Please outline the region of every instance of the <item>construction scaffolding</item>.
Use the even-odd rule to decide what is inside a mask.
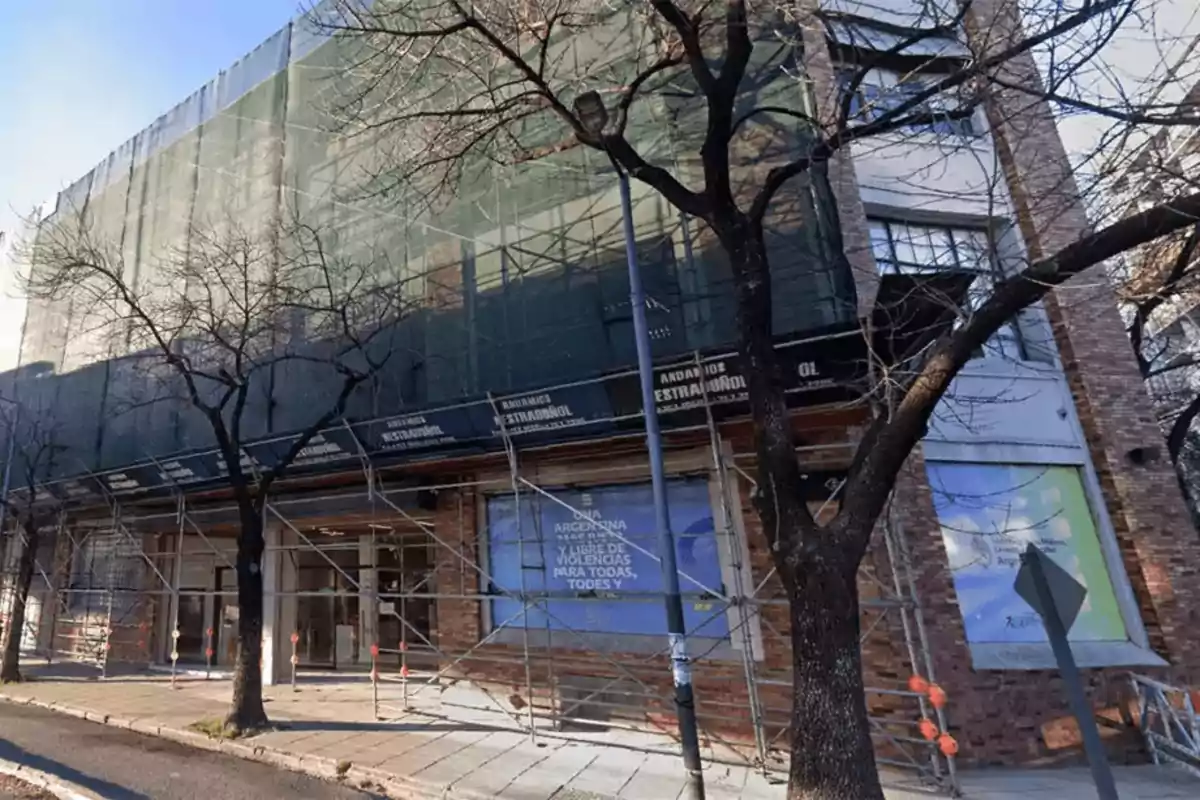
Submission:
[[[277,234],[281,219],[298,218],[327,232],[332,256],[385,267],[421,310],[400,320],[399,355],[348,401],[343,429],[321,432],[339,460],[290,466],[305,475],[275,486],[266,510],[264,667],[272,680],[303,688],[312,677],[371,680],[373,712],[380,720],[435,714],[519,729],[534,737],[584,737],[652,751],[675,752],[676,729],[653,517],[637,513],[646,478],[618,185],[605,156],[574,147],[512,170],[481,161],[471,185],[437,218],[362,181],[394,143],[385,136],[352,139],[330,125],[328,94],[337,95],[348,54],[297,23],[288,26],[134,138],[62,194],[49,226],[83,217],[101,240],[120,241],[126,270],[152,283],[161,253],[187,251],[198,233],[220,234],[234,218],[252,233]],[[92,664],[103,674],[136,666],[219,679],[234,659],[237,627],[236,514],[218,498],[223,476],[208,423],[174,395],[148,402],[147,376],[121,359],[94,304],[38,301],[31,306],[21,363],[52,365],[53,380],[23,382],[21,401],[58,422],[55,491],[28,491],[62,503],[65,513],[39,566],[39,612],[27,620],[29,652]],[[745,391],[735,355],[706,356],[737,341],[732,270],[707,231],[651,191],[635,185],[632,212],[656,363],[715,377],[662,382],[670,406],[667,463],[700,725],[708,758],[786,770],[793,665],[788,603],[764,540],[748,516],[752,463],[731,433]],[[772,264],[773,329],[804,405],[829,408],[828,384],[860,386],[863,342],[853,275],[839,244],[827,176],[798,179],[795,196],[766,222],[765,242]],[[873,734],[881,760],[953,790],[954,762],[928,733],[946,730],[903,531],[889,519],[862,571],[862,634]],[[279,431],[302,431],[328,402],[328,382],[302,370],[271,369],[267,402],[247,411],[246,428],[262,432],[243,452],[252,464]],[[630,117],[630,136],[649,152],[687,169],[676,100],[664,96]],[[801,458],[821,474],[809,499],[818,519],[832,516],[849,452],[845,427],[829,443],[802,447]],[[642,25],[623,10],[596,40],[571,43],[580,75],[637,45]],[[72,480],[94,487],[86,503],[61,485]],[[185,457],[197,481],[176,483]],[[793,79],[779,70],[772,85],[787,90]]]
[[[431,715],[527,732],[530,737],[580,738],[653,752],[678,753],[668,647],[661,620],[664,596],[637,575],[658,564],[652,518],[610,513],[613,508],[632,509],[647,472],[637,434],[569,445],[527,445],[502,425],[502,452],[453,463],[386,464],[360,446],[358,487],[342,486],[283,496],[266,505],[268,538],[264,564],[272,677],[301,691],[311,678],[371,681],[374,717],[384,721]],[[745,513],[753,489],[752,456],[737,450],[736,422],[719,422],[707,393],[700,402],[704,424],[669,431],[667,461],[680,561],[698,716],[706,759],[787,770],[793,660],[787,600],[761,533]],[[107,513],[62,514],[51,564],[37,564],[54,609],[47,632],[27,637],[45,657],[93,663],[101,672],[134,666],[225,678],[236,624],[235,533],[212,502],[201,503],[176,486],[173,508],[136,506],[109,495]],[[860,571],[864,673],[872,733],[880,763],[952,792],[956,786],[953,750],[937,738],[947,730],[944,693],[937,687],[906,533],[889,512]],[[809,506],[821,522],[836,513],[843,469],[851,454],[844,429],[824,443],[802,447],[797,454],[819,480]],[[573,571],[569,564],[582,553],[598,565]],[[335,514],[321,509],[344,506],[357,497],[353,513]],[[689,526],[690,503],[703,509]]]

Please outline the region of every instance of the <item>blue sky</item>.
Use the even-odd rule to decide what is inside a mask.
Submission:
[[[5,21],[0,26],[0,231],[13,231],[18,218],[90,169],[116,147],[280,28],[299,10],[299,0],[2,0]],[[0,371],[14,365],[24,307],[9,296],[14,293],[10,273],[0,278]],[[0,266],[5,266],[5,255],[0,251]]]

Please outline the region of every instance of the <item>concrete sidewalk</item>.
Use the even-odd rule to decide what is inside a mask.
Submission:
[[[129,729],[325,777],[344,779],[353,785],[416,800],[427,798],[540,800],[605,800],[609,798],[677,798],[685,787],[680,758],[618,746],[637,743],[629,734],[597,736],[594,741],[565,741],[499,729],[478,719],[446,719],[412,713],[396,723],[375,721],[369,682],[349,679],[308,683],[298,693],[285,686],[267,689],[269,715],[283,729],[240,741],[217,741],[187,730],[191,723],[223,714],[231,691],[227,681],[184,678],[172,689],[166,676],[139,674],[95,680],[95,671],[67,665],[29,669],[33,682],[2,687],[0,699],[41,706]],[[1096,797],[1086,769],[1043,771],[999,770],[964,774],[962,782],[965,797],[981,800],[1081,800]],[[707,796],[712,800],[781,800],[786,794],[784,785],[747,767],[713,764],[705,769]],[[1200,798],[1200,782],[1182,772],[1145,768],[1117,768],[1122,799]],[[887,774],[889,800],[913,800],[938,796],[911,776]]]

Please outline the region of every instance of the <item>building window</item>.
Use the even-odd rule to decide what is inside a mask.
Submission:
[[[991,295],[997,274],[997,258],[985,230],[918,224],[872,218],[869,222],[872,250],[878,269],[883,274],[927,274],[949,269],[970,271],[978,275],[968,290],[966,307],[962,311],[964,316],[976,309]],[[983,354],[1021,360],[1023,356],[1018,329],[1012,321],[999,329],[985,345]]]
[[[548,496],[528,492],[520,497],[520,515],[513,495],[494,496],[487,499],[487,534],[490,581],[491,627],[603,634],[664,636],[667,630],[660,562],[650,554],[659,552],[651,487],[646,483],[555,490]],[[689,636],[721,640],[730,636],[723,593],[722,567],[706,479],[681,479],[668,482],[670,522],[675,535],[677,560],[684,603],[685,625]]]
[[[850,83],[859,70],[849,69],[843,70],[840,75],[843,93],[850,93],[850,119],[860,123],[869,123],[904,105],[937,83],[945,75],[925,73],[908,73],[903,75],[893,71],[878,68],[869,70],[864,78],[851,90]],[[916,106],[904,112],[904,116],[925,115],[932,117],[931,121],[909,126],[910,130],[924,131],[942,135],[969,137],[981,133],[976,129],[973,109],[959,105],[953,97],[940,93],[928,97]]]
[[[1127,643],[1127,630],[1078,466],[928,462],[927,470],[967,638],[973,652],[977,646],[1001,645],[1006,647],[1046,643],[1048,639],[1039,616],[1017,595],[1013,585],[1020,567],[1020,555],[1032,542],[1087,587],[1087,598],[1067,637],[1074,643]]]

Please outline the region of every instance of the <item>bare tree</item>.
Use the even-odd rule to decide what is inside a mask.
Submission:
[[[365,245],[352,254],[329,245],[329,232],[297,219],[252,231],[232,222],[189,230],[186,241],[142,259],[139,270],[132,269],[118,244],[99,236],[87,212],[61,213],[43,224],[28,258],[32,263],[27,290],[32,299],[83,304],[95,326],[81,334],[94,340],[101,351],[120,356],[135,366],[137,378],[124,401],[129,406],[180,399],[197,414],[224,462],[221,472],[240,512],[236,565],[239,613],[233,700],[225,725],[234,734],[260,729],[268,723],[262,700],[262,652],[264,519],[271,487],[308,454],[319,432],[342,417],[355,390],[381,372],[393,354],[393,336],[408,307],[409,286],[391,279],[392,272]],[[284,438],[271,459],[254,459],[244,444],[263,435],[262,414],[274,402],[271,381],[284,370],[303,371],[309,400],[304,423]]]
[[[1195,422],[1200,414],[1200,322],[1195,315],[1200,302],[1200,224],[1184,228],[1135,249],[1115,261],[1112,270],[1139,369],[1151,393],[1166,440],[1168,454],[1177,471],[1195,517],[1200,490],[1194,465],[1194,447],[1189,447],[1189,438],[1196,438]],[[1166,125],[1136,138],[1121,130],[1113,138],[1121,145],[1112,148],[1103,167],[1110,177],[1112,214],[1127,215],[1200,188],[1195,169],[1200,163],[1200,138],[1194,125]],[[1191,87],[1173,111],[1181,119],[1200,114],[1200,80]],[[1200,39],[1195,39],[1171,71],[1184,84],[1197,78],[1184,70]]]
[[[62,450],[57,433],[58,427],[51,416],[9,400],[0,411],[5,421],[7,437],[11,438],[12,460],[4,466],[9,479],[4,498],[0,498],[0,506],[11,547],[15,545],[17,556],[11,560],[15,568],[9,587],[11,609],[8,622],[0,639],[0,682],[18,682],[22,680],[20,669],[21,642],[26,624],[29,595],[37,565],[37,554],[45,531],[56,519],[61,510],[60,505],[53,497],[44,496],[40,489],[50,476],[56,455]]]
[[[1181,463],[1189,435],[1200,412],[1200,385],[1197,381],[1197,369],[1200,365],[1200,333],[1193,318],[1200,296],[1197,270],[1200,241],[1200,226],[1194,226],[1178,235],[1163,238],[1136,253],[1142,267],[1120,284],[1122,299],[1128,306],[1128,329],[1140,371],[1150,390],[1165,436],[1168,455],[1179,471],[1184,490],[1192,499],[1197,488],[1189,486]]]
[[[855,10],[818,10],[810,3],[689,0],[651,0],[631,4],[550,0],[396,0],[371,4],[346,0],[314,9],[312,23],[346,42],[346,62],[330,113],[345,136],[371,137],[381,157],[363,189],[431,207],[480,178],[478,170],[533,162],[578,147],[600,152],[627,174],[651,188],[715,239],[732,267],[740,344],[752,413],[758,488],[754,501],[790,601],[794,681],[790,798],[881,798],[863,695],[856,574],[900,470],[958,372],[1014,315],[1063,282],[1133,247],[1196,223],[1200,194],[1182,192],[1050,251],[1035,253],[1020,272],[995,282],[985,299],[950,309],[959,321],[895,359],[875,364],[880,379],[836,517],[820,526],[805,505],[778,360],[772,344],[772,279],[764,227],[794,199],[797,187],[840,171],[851,146],[933,127],[955,133],[956,123],[982,110],[993,128],[1019,138],[1028,119],[1068,113],[1097,114],[1124,128],[1154,124],[1195,125],[1197,116],[1160,103],[1089,95],[1082,72],[1140,9],[1133,0],[921,3],[914,27],[876,29],[870,48],[854,47]],[[1025,200],[1042,206],[1079,204],[1081,192],[1068,174],[1049,196]],[[898,69],[904,79],[886,92],[870,80],[871,70],[886,65]],[[607,120],[597,126],[593,91],[607,104]],[[670,137],[677,152],[668,158],[660,142]],[[591,112],[574,102],[586,93]]]

